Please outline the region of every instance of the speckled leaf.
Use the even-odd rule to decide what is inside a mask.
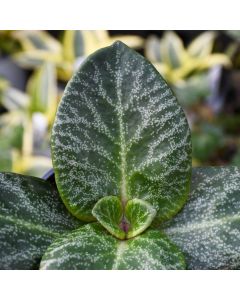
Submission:
[[[132,199],[134,200],[129,200],[126,206],[125,210],[125,214],[126,218],[129,223],[130,227],[126,235],[126,238],[131,238],[141,233],[148,228],[151,224],[156,215],[156,211],[152,205],[145,201],[138,199]]]
[[[117,239],[111,235],[98,223],[95,223],[86,225],[71,233],[69,233],[58,239],[50,246],[44,255],[40,265],[40,269],[117,269],[149,269],[153,270],[166,269],[185,269],[185,264],[184,257],[177,247],[162,233],[157,230],[149,230],[135,238],[123,241]]]
[[[57,192],[50,183],[38,178],[31,177],[9,173],[0,173],[0,269],[33,269],[38,268],[42,255],[53,241],[63,233],[79,227],[82,222],[71,216],[62,203]]]
[[[240,268],[240,167],[210,167],[208,168],[199,168],[193,169],[193,173],[191,193],[191,198],[184,208],[166,227],[165,231],[168,235],[183,251],[186,255],[187,264],[189,269],[233,269]]]
[[[185,116],[175,97],[165,82],[153,66],[140,55],[119,41],[111,46],[97,51],[86,60],[67,86],[58,109],[52,134],[52,155],[57,185],[64,202],[68,209],[77,217],[84,220],[93,220],[92,211],[94,205],[100,198],[111,195],[120,197],[122,202],[126,202],[130,199],[138,198],[148,202],[153,205],[157,212],[156,218],[158,222],[168,219],[179,211],[187,199],[190,184],[191,162],[191,150],[190,133]]]
[[[123,210],[120,199],[118,197],[114,196],[108,196],[99,200],[95,205],[92,212],[94,217],[98,220],[101,224],[105,228],[112,234],[118,238],[120,239],[124,239],[126,234],[124,230],[120,227],[120,224],[122,220],[123,214]]]
[[[115,196],[108,196],[99,200],[95,205],[92,212],[94,217],[113,235],[120,239],[126,239],[131,238],[141,233],[149,227],[156,215],[156,210],[148,202],[138,199],[129,200],[126,205],[124,209],[119,198]]]

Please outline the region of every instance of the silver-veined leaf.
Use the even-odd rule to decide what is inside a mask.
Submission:
[[[0,173],[0,269],[32,269],[38,268],[39,263],[43,254],[51,243],[63,233],[79,227],[83,223],[71,216],[62,203],[60,199],[57,191],[50,183],[38,178],[31,177],[10,173]]]
[[[120,239],[125,239],[125,231],[121,227],[120,225],[122,220],[123,214],[123,208],[121,202],[119,198],[115,196],[108,196],[99,200],[94,206],[92,211],[93,215],[100,223],[105,228],[113,235]]]
[[[210,167],[206,168],[199,168],[193,169],[193,174],[190,200],[179,214],[165,226],[165,232],[182,250],[186,256],[187,265],[189,269],[233,269],[240,268],[240,171],[239,167]]]
[[[148,230],[147,232],[132,239],[122,241],[117,239],[111,235],[98,223],[94,223],[83,226],[79,229],[67,234],[52,243],[44,255],[40,265],[40,269],[88,269],[86,270],[95,269],[105,270],[110,269],[142,269],[146,270],[175,269],[185,269],[185,264],[184,257],[177,247],[162,233],[157,230]]]
[[[125,209],[125,214],[126,218],[129,223],[129,228],[126,234],[126,238],[132,238],[138,235],[147,229],[151,224],[156,215],[156,210],[148,202],[138,199],[132,199],[127,202]]]
[[[153,220],[156,214],[156,210],[148,202],[138,199],[133,199],[128,201],[125,207],[123,207],[119,198],[115,196],[108,196],[99,200],[95,205],[92,212],[94,216],[107,230],[115,236],[120,239],[126,239],[131,238],[141,233],[149,227]]]
[[[85,60],[81,67],[68,84],[58,109],[52,134],[52,155],[57,185],[63,200],[68,209],[77,217],[84,220],[93,220],[92,209],[97,201],[106,196],[119,196],[123,202],[136,198],[149,202],[157,211],[156,221],[160,222],[174,216],[181,208],[187,199],[189,190],[191,167],[191,152],[190,131],[184,113],[170,89],[154,67],[140,55],[119,41],[111,46],[98,51]]]

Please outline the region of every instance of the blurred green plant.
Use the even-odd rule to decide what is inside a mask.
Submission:
[[[13,53],[20,50],[20,45],[16,39],[14,37],[13,39],[12,33],[15,31],[9,30],[0,30],[0,52],[7,53]]]
[[[146,42],[145,55],[150,60],[165,79],[172,87],[179,101],[183,106],[187,107],[192,105],[204,98],[210,93],[210,85],[207,71],[214,66],[219,65],[230,66],[231,63],[227,55],[219,53],[212,53],[215,36],[215,32],[205,32],[201,34],[196,38],[186,47],[176,33],[172,32],[166,32],[160,40],[154,36],[150,37]]]
[[[225,54],[221,53],[212,53],[214,45],[214,40],[217,34],[213,32],[204,32],[198,36],[186,47],[176,33],[172,32],[166,32],[160,40],[153,36],[148,39],[146,44],[145,53],[147,57],[155,66],[165,79],[171,86],[181,104],[184,108],[191,126],[192,133],[193,155],[193,165],[203,165],[213,158],[224,143],[224,134],[222,128],[218,127],[214,124],[213,112],[213,108],[204,101],[211,93],[211,75],[210,70],[219,64],[228,68],[231,64],[229,57]]]
[[[0,135],[1,139],[0,146],[1,152],[0,161],[1,171],[11,171],[24,174],[28,174],[38,176],[42,176],[52,165],[49,156],[49,130],[51,127],[57,106],[58,95],[57,94],[57,84],[54,66],[50,63],[45,63],[37,68],[28,81],[26,94],[12,87],[8,84],[4,84],[1,93],[1,104],[7,111],[1,115],[0,122]]]
[[[236,137],[239,133],[239,110],[235,107],[238,100],[228,101],[228,114],[223,107],[221,112],[215,112],[208,99],[209,95],[213,94],[212,87],[212,72],[219,65],[240,68],[240,54],[239,32],[223,32],[231,37],[226,53],[212,53],[217,49],[215,39],[218,33],[212,32],[204,32],[194,39],[188,46],[184,46],[183,42],[175,32],[165,32],[161,39],[153,36],[147,39],[145,44],[143,39],[137,36],[117,36],[111,37],[107,31],[79,31],[69,30],[59,32],[59,38],[54,37],[48,31],[16,31],[2,30],[0,34],[0,55],[3,54],[5,59],[13,60],[21,67],[28,70],[25,74],[31,74],[24,92],[13,87],[11,82],[0,76],[0,171],[12,171],[24,174],[40,176],[51,167],[49,144],[50,131],[57,105],[66,82],[88,55],[100,48],[110,45],[116,40],[120,40],[133,48],[141,48],[145,45],[145,54],[171,86],[181,104],[185,109],[192,130],[193,154],[193,165],[200,165],[225,163],[224,159],[218,162],[218,157],[233,149],[229,161],[234,164],[239,164],[240,146]],[[239,70],[231,70],[231,75],[228,79],[238,95]],[[234,101],[234,109],[230,106]]]
[[[37,67],[47,61],[52,63],[56,66],[58,78],[64,81],[68,81],[72,76],[74,71],[84,59],[86,57],[101,47],[107,46],[111,44],[116,40],[120,40],[134,48],[139,48],[143,46],[143,39],[137,36],[126,36],[110,37],[107,31],[102,30],[98,31],[90,31],[68,30],[63,32],[60,42],[45,31],[16,31],[12,33],[13,38],[19,42],[22,50],[13,55],[14,60],[23,68],[35,69]]]
[[[222,129],[212,124],[206,123],[201,123],[200,125],[195,127],[195,129],[192,133],[193,155],[193,156],[196,161],[195,160],[195,165],[202,165],[207,162],[211,158],[213,158],[216,153],[218,149],[224,146],[224,135]]]
[[[0,31],[0,51],[10,54],[10,57],[22,68],[33,70],[33,74],[30,77],[27,83],[25,93],[11,86],[11,83],[0,76],[0,107],[3,111],[0,116],[0,171],[11,171],[19,173],[37,176],[42,176],[52,165],[50,158],[50,151],[49,147],[50,133],[58,102],[62,92],[57,80],[68,81],[79,64],[90,54],[98,49],[112,44],[115,40],[119,39],[133,48],[142,48],[144,40],[137,36],[126,36],[110,37],[107,31],[76,31],[72,30],[62,32],[59,40],[55,38],[45,31],[6,31]]]

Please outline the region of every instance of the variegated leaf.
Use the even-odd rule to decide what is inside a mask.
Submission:
[[[76,58],[84,56],[84,37],[82,31],[78,30],[66,30],[65,32],[64,30],[63,41],[63,59],[72,63],[74,63],[76,59]]]
[[[94,223],[86,225],[79,229],[63,236],[56,240],[48,249],[44,255],[40,265],[40,269],[92,269],[142,269],[154,270],[167,269],[185,269],[185,264],[184,257],[177,247],[162,233],[157,230],[149,230],[145,233],[133,239],[122,241],[117,239],[111,235],[98,223]]]
[[[33,31],[29,30],[25,31],[14,31],[12,34],[15,39],[18,40],[21,45],[22,50],[16,53],[12,56],[15,61],[22,67],[27,68],[33,68],[37,67],[41,65],[45,62],[59,63],[62,59],[62,55],[61,51],[62,51],[60,42],[54,38],[49,34],[45,31],[37,30]]]
[[[131,238],[141,233],[148,228],[151,224],[156,215],[156,211],[153,206],[148,203],[148,202],[138,199],[134,199],[128,201],[125,208],[125,213],[126,219],[129,223],[129,227],[126,234],[126,238]]]
[[[207,168],[199,168],[193,169],[193,176],[190,200],[179,214],[165,226],[165,232],[182,250],[186,254],[187,265],[189,269],[233,269],[240,268],[240,167],[209,167]]]
[[[214,40],[216,36],[216,35],[214,32],[208,31],[201,34],[190,43],[187,50],[192,57],[202,58],[206,57],[211,54],[213,48]]]
[[[81,67],[69,83],[59,106],[52,134],[52,155],[57,185],[63,200],[68,209],[77,217],[84,220],[93,220],[92,208],[99,199],[106,196],[118,196],[124,204],[130,199],[138,198],[148,202],[157,210],[157,222],[163,221],[175,215],[181,208],[187,199],[189,189],[191,168],[191,150],[190,133],[185,116],[175,97],[165,82],[153,66],[140,55],[119,41],[111,46],[98,51],[85,60]]]
[[[71,216],[62,203],[57,192],[50,183],[38,178],[31,177],[9,173],[0,173],[0,269],[29,269],[38,268],[41,257],[51,243],[63,233],[79,227],[82,222]]]
[[[27,86],[27,91],[30,96],[31,100],[29,107],[29,110],[31,114],[35,112],[40,112],[44,114],[49,122],[52,121],[56,112],[57,104],[57,83],[54,65],[50,63],[43,63],[43,65],[38,68],[34,73],[30,79]]]
[[[4,91],[2,96],[1,103],[8,111],[15,111],[19,109],[26,109],[26,108],[29,104],[29,99],[28,95],[19,90],[12,87],[9,87]]]
[[[111,233],[115,236],[120,239],[125,239],[131,238],[141,233],[149,227],[153,220],[156,214],[156,210],[148,202],[138,199],[129,200],[124,208],[119,198],[115,196],[108,196],[99,200],[95,205],[92,212],[94,217]]]
[[[18,31],[14,31],[12,34],[13,37],[19,41],[24,51],[32,51],[37,50],[48,51],[53,53],[57,53],[61,51],[61,46],[59,42],[48,33],[46,31],[40,30],[20,30]]]
[[[125,233],[124,228],[121,227],[121,224],[123,216],[123,208],[121,204],[121,202],[119,198],[115,196],[108,196],[99,200],[95,205],[92,211],[93,215],[101,224],[105,228],[112,234],[115,236],[120,239],[125,239]]]
[[[159,44],[160,46],[160,57],[161,55],[160,61],[162,61],[166,63],[170,66],[171,69],[176,69],[181,67],[184,61],[187,57],[187,54],[184,48],[183,42],[182,41],[178,36],[178,35],[173,32],[169,31],[164,34],[164,36]]]

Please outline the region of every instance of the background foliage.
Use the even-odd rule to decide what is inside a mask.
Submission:
[[[221,31],[211,32],[189,31],[168,32],[158,31],[31,31],[0,31],[0,171],[11,171],[23,174],[42,176],[51,166],[49,142],[54,115],[66,83],[85,58],[99,48],[110,45],[116,40],[120,40],[137,50],[151,61],[171,86],[186,113],[192,131],[193,153],[193,165],[224,165],[229,164],[240,165],[240,31]]]

